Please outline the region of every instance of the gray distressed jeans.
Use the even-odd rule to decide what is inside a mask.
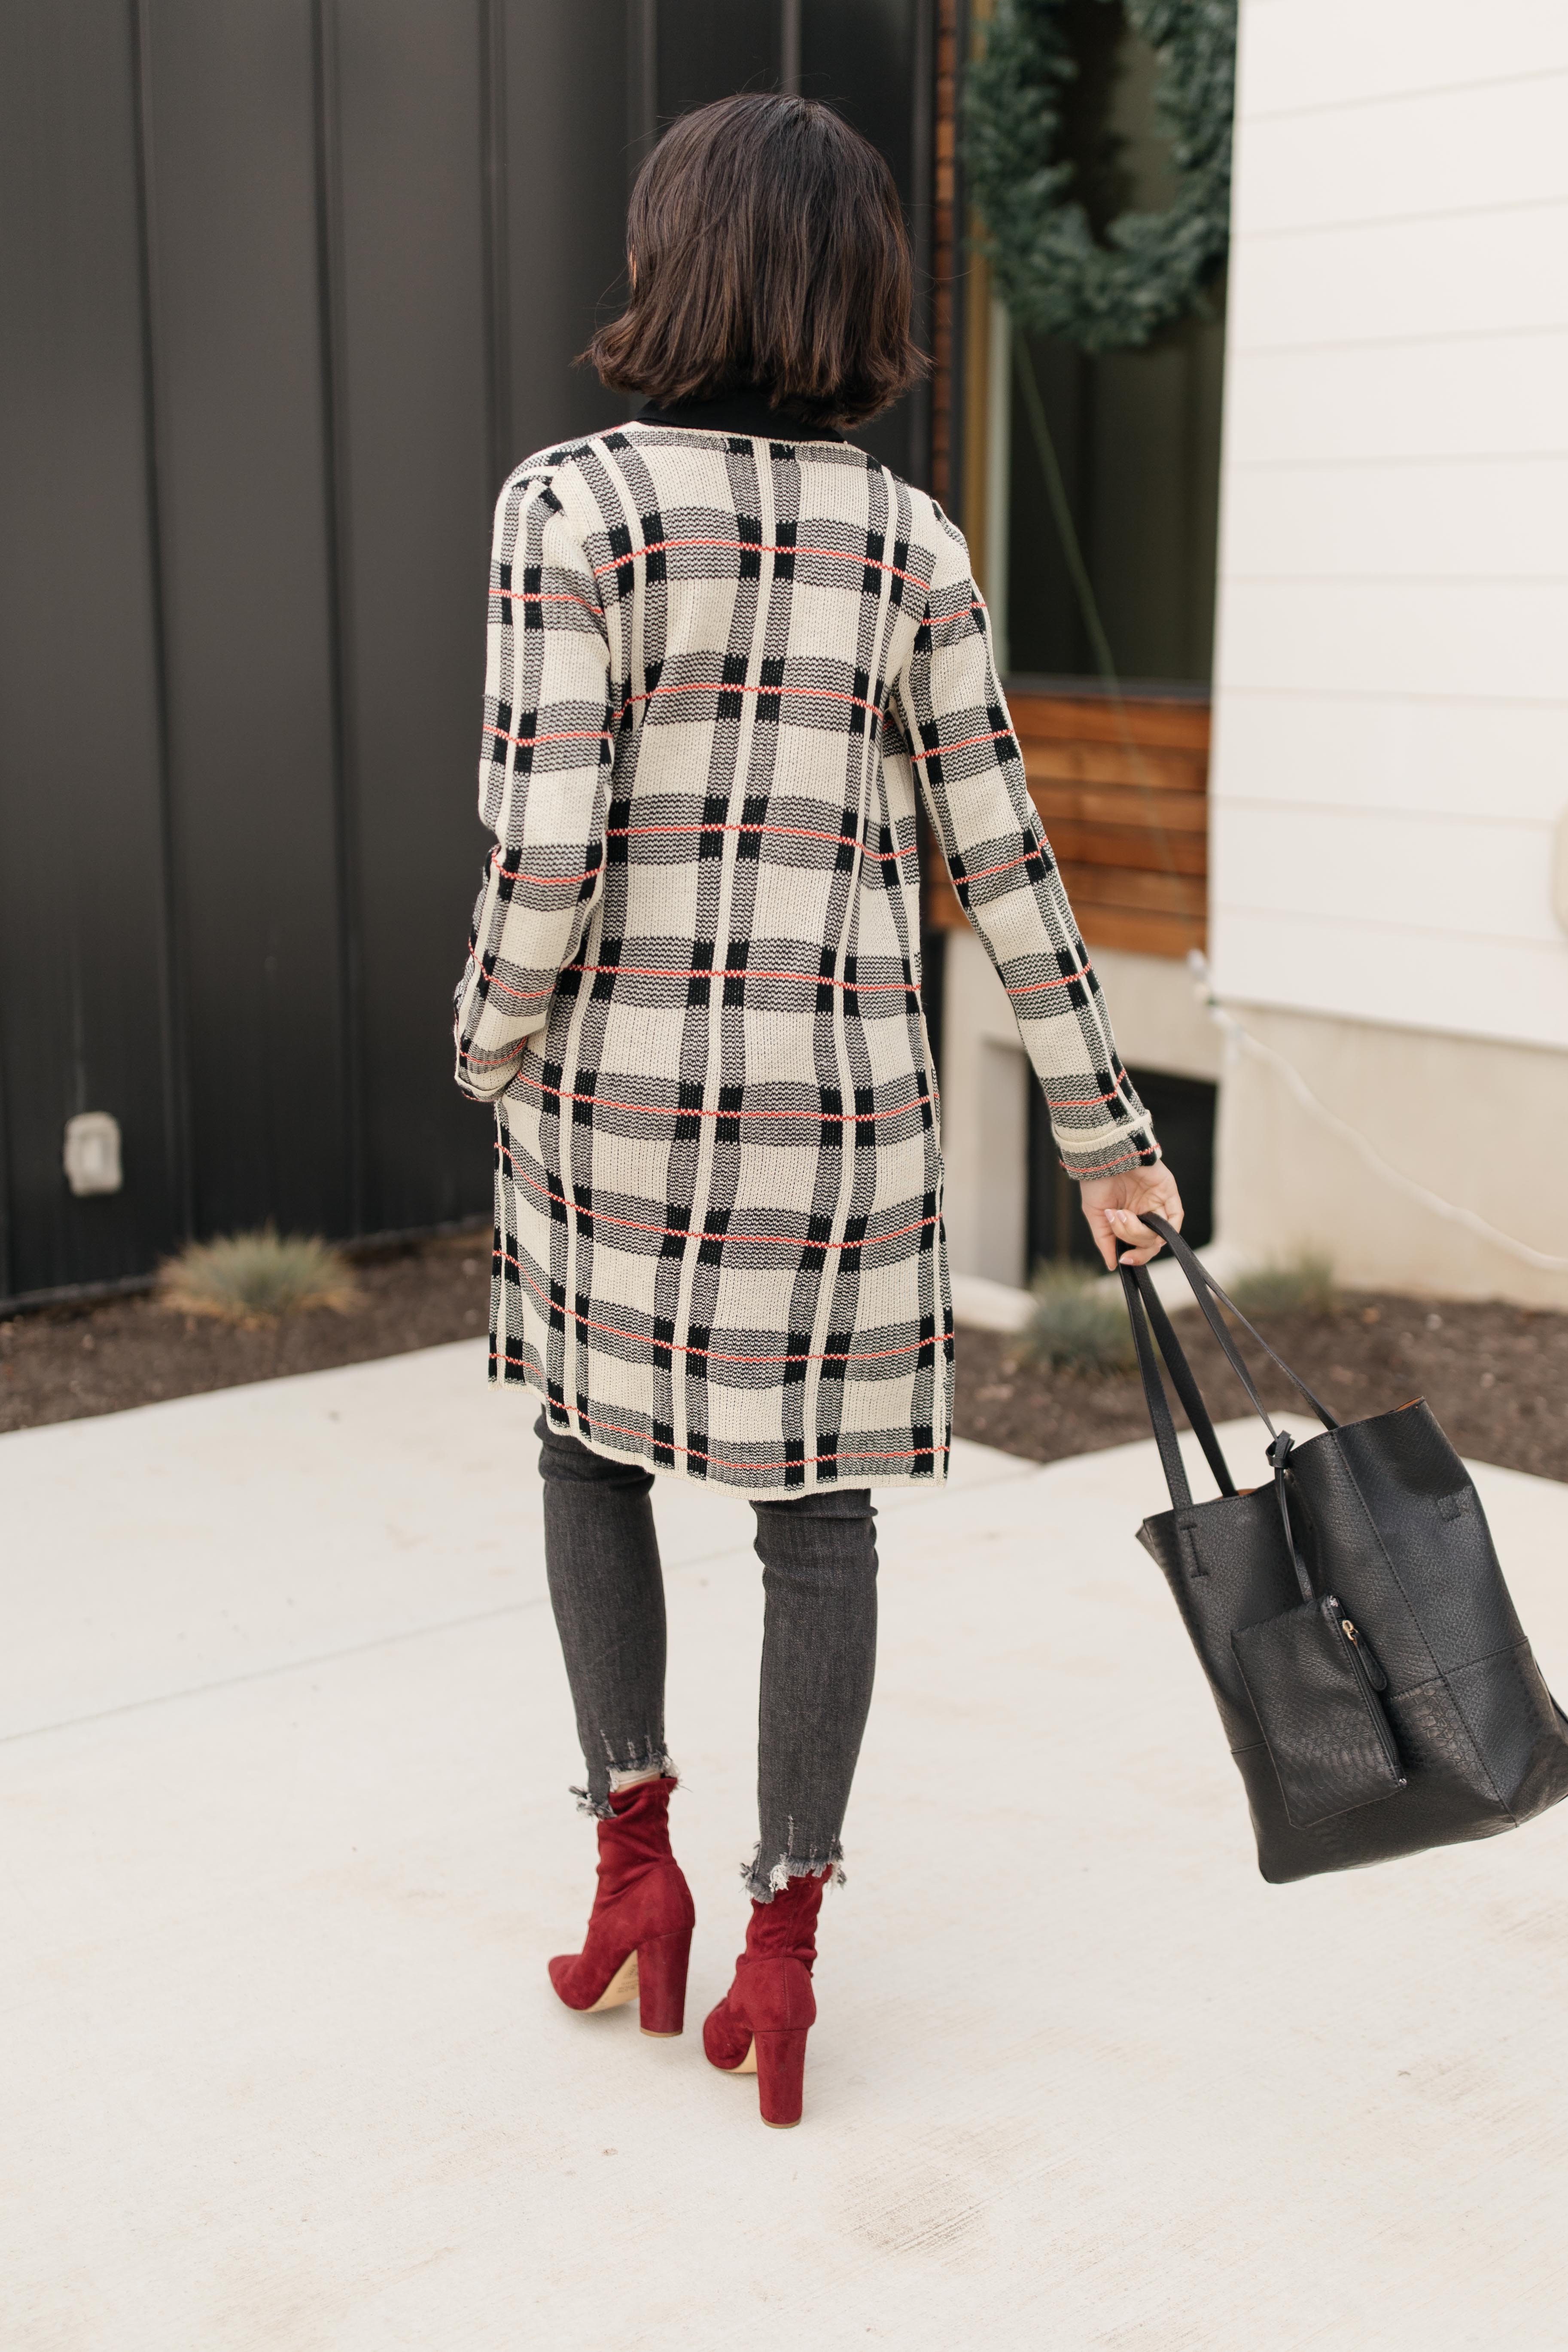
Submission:
[[[758,1754],[759,1841],[745,1880],[754,1899],[766,1902],[793,1876],[841,1866],[841,1831],[873,1687],[877,1626],[877,1549],[869,1490],[819,1489],[797,1498],[753,1502],[764,1596]],[[668,1769],[664,1714],[667,1633],[661,1567],[651,1499],[654,1474],[596,1454],[572,1435],[554,1431],[539,1418],[548,1580],[587,1771],[586,1802],[597,1815],[606,1814],[614,1775]]]

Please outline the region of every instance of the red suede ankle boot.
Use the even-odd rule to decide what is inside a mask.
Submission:
[[[598,1884],[584,1945],[579,1955],[556,1957],[548,1963],[552,1981],[563,2003],[578,2011],[600,2011],[639,1999],[641,2032],[658,2036],[680,2035],[694,1908],[688,1885],[671,1853],[667,1812],[675,1778],[662,1776],[611,1794],[612,1817],[599,1819]]]
[[[817,1916],[828,1874],[792,1876],[769,1903],[753,1902],[744,1952],[739,1957],[731,1990],[704,2021],[704,2050],[710,2063],[723,2072],[757,2074],[761,2119],[773,2128],[793,2126],[802,2119],[805,2043],[816,2012],[812,1979]]]

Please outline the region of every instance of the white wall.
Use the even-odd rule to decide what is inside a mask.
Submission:
[[[1213,796],[1212,939],[1217,988],[1241,1002],[1541,1045],[1568,1046],[1568,945],[1550,901],[1552,827],[1568,802],[1568,0],[1243,0],[1223,484]]]
[[[945,1173],[944,1222],[952,1272],[1016,1286],[1026,1280],[1027,1087],[1031,1076],[1009,1000],[975,933],[967,928],[947,934],[942,1071],[942,1142]]]
[[[968,927],[947,934],[942,1080],[942,1138],[946,1176],[944,1217],[952,1272],[1013,1286],[1026,1282],[1028,1097],[1036,1083],[1024,1052],[1012,1005],[977,937]],[[1121,1059],[1131,1065],[1217,1082],[1223,1051],[1218,1031],[1198,1006],[1191,974],[1183,961],[1118,950],[1092,949]]]

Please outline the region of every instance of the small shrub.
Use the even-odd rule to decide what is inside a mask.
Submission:
[[[1017,1351],[1022,1360],[1037,1365],[1088,1373],[1122,1372],[1133,1368],[1136,1359],[1129,1321],[1120,1287],[1080,1267],[1047,1265],[1038,1268],[1031,1286],[1034,1305],[1027,1323],[1019,1334]]]
[[[270,1224],[261,1230],[191,1244],[162,1267],[157,1284],[160,1301],[172,1311],[215,1317],[243,1326],[265,1325],[294,1311],[321,1307],[346,1312],[358,1296],[352,1271],[341,1255],[317,1237],[279,1235]]]
[[[1335,1302],[1332,1262],[1322,1254],[1307,1251],[1289,1260],[1266,1265],[1242,1276],[1227,1286],[1237,1307],[1249,1318],[1299,1312],[1322,1316],[1332,1311]]]

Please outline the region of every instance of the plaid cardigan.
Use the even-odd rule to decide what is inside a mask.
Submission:
[[[500,497],[494,540],[479,809],[495,835],[456,1006],[458,1085],[497,1108],[491,1376],[540,1391],[549,1421],[604,1453],[767,1497],[823,1486],[941,1482],[946,1474],[953,1373],[936,1089],[921,996],[917,788],[963,905],[1010,994],[1066,1168],[1079,1178],[1157,1158],[1150,1124],[1118,1058],[1103,1003],[1025,782],[963,536],[932,500],[851,445],[672,426],[646,421],[546,451],[520,466]]]

